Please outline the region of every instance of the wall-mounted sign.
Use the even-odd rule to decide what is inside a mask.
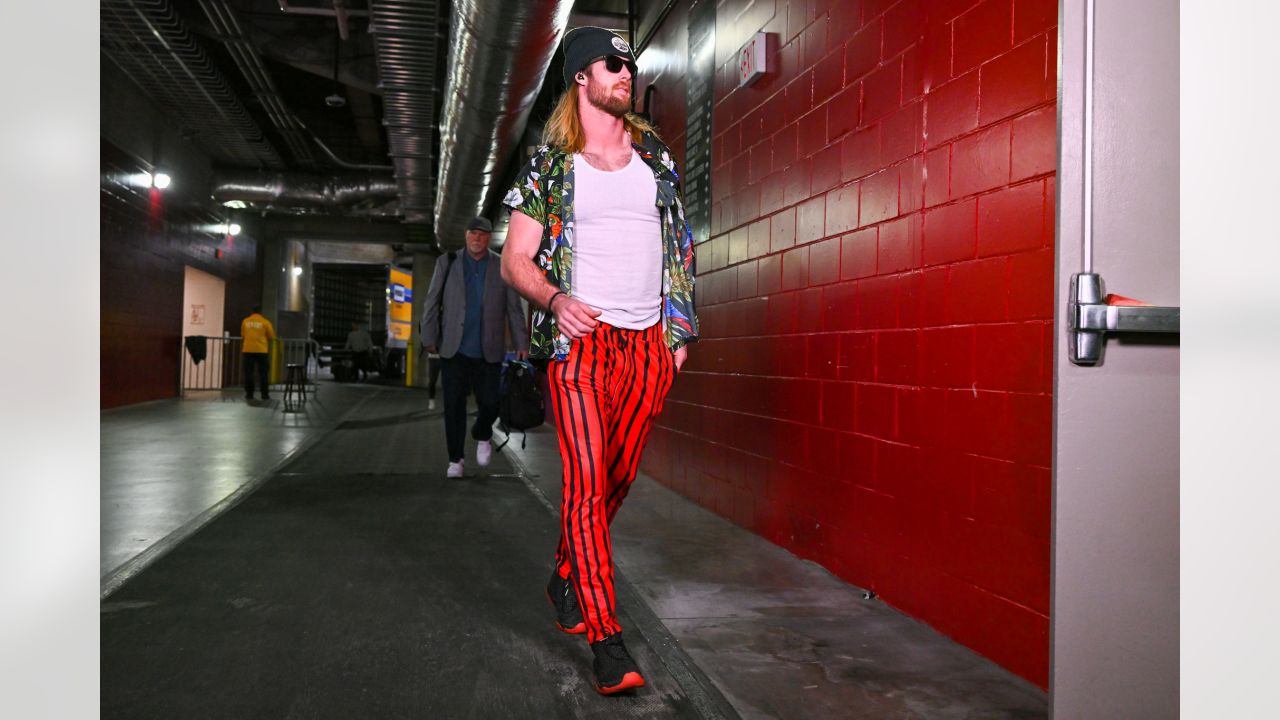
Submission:
[[[411,335],[412,324],[412,273],[393,267],[389,268],[387,293],[388,297],[387,338],[387,348],[404,348]]]
[[[194,325],[201,325],[205,324],[205,314],[206,306],[203,304],[191,304],[191,314],[189,324]]]
[[[396,283],[391,283],[391,293],[393,302],[398,303],[412,303],[412,289],[403,285]]]
[[[767,32],[757,32],[752,37],[741,49],[738,54],[739,82],[740,87],[748,86],[768,71],[767,62]]]

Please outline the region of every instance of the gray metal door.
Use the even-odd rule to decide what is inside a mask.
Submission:
[[[1179,714],[1179,353],[1177,332],[1179,296],[1179,29],[1177,4],[1162,0],[1102,1],[1062,0],[1060,30],[1060,155],[1058,183],[1053,552],[1051,624],[1051,705],[1054,718],[1175,718]],[[1106,293],[1134,298],[1163,308],[1127,308],[1106,300]]]

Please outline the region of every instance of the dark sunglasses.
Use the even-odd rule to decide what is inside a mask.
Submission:
[[[636,75],[637,67],[635,63],[619,56],[607,56],[602,59],[604,59],[605,67],[608,72],[615,74],[619,73],[625,65],[628,69],[633,77]]]

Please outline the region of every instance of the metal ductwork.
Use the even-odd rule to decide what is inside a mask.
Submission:
[[[343,207],[367,201],[385,201],[398,197],[399,189],[395,179],[389,176],[355,175],[332,176],[285,172],[275,173],[248,173],[221,173],[213,179],[213,198],[220,202],[232,200],[288,206]]]
[[[100,43],[103,54],[117,65],[181,127],[208,156],[223,163],[253,167],[282,168],[284,163],[207,54],[167,0],[100,0]]]
[[[500,3],[487,0],[454,0],[450,28],[450,50],[441,123],[440,162],[435,207],[435,234],[442,247],[462,246],[467,221],[491,209],[506,189],[496,185],[519,140],[572,11],[573,0],[527,0],[517,3]]]
[[[243,75],[253,95],[261,104],[268,117],[288,146],[294,162],[306,169],[316,169],[318,164],[311,150],[308,135],[292,112],[285,104],[274,83],[231,7],[223,0],[197,0],[214,31],[223,42],[229,54]]]
[[[406,222],[428,224],[433,220],[436,143],[438,58],[444,41],[440,28],[440,4],[435,0],[371,0],[371,23],[369,31],[374,38],[383,106],[383,119],[395,176],[399,186],[400,206]]]

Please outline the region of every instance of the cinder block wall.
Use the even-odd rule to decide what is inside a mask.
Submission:
[[[1057,3],[1050,0],[720,0],[717,10],[711,238],[697,247],[698,301],[704,336],[676,384],[644,459],[644,471],[700,504],[861,586],[1044,688],[1048,677],[1051,384]],[[643,58],[637,93],[656,82],[654,116],[679,157],[684,158],[688,1],[670,14]],[[748,88],[737,88],[736,52],[757,30],[771,34],[770,73]]]

